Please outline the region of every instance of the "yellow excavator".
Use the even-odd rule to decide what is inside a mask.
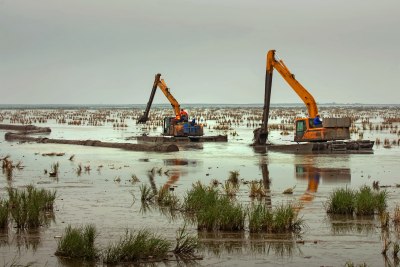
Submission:
[[[374,142],[369,140],[351,141],[342,141],[350,139],[350,127],[351,123],[350,118],[325,118],[321,124],[314,125],[314,120],[318,113],[318,108],[314,98],[295,78],[283,61],[275,59],[275,50],[270,50],[267,55],[264,104],[262,122],[261,127],[254,130],[254,145],[266,145],[268,138],[268,121],[270,104],[273,70],[277,70],[278,72],[302,100],[307,108],[308,114],[308,118],[297,118],[295,121],[295,131],[294,142],[313,142],[313,151],[335,150],[342,151],[365,150],[372,150]]]
[[[178,102],[171,93],[167,85],[163,79],[161,79],[161,74],[156,74],[149,100],[146,107],[144,114],[138,119],[137,123],[146,123],[149,118],[149,113],[157,88],[157,87],[161,90],[170,102],[175,114],[175,117],[165,117],[163,125],[163,135],[166,136],[180,137],[197,136],[203,136],[203,125],[197,123],[193,120],[189,122],[187,113],[185,114],[186,118],[184,118],[181,114],[180,104]]]

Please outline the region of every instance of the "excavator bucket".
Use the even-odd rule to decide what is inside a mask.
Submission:
[[[138,119],[137,123],[146,123],[148,119],[148,115],[147,117],[145,114],[143,115]]]
[[[253,145],[266,145],[268,137],[268,132],[264,132],[262,128],[258,128],[253,131],[254,135],[253,142],[254,140]]]

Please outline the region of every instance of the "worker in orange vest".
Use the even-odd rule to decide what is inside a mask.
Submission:
[[[183,109],[181,109],[180,114],[180,121],[183,122],[187,122],[188,120],[188,113]]]

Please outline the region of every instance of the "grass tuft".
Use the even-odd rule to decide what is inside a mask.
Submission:
[[[355,193],[353,190],[346,187],[347,188],[342,188],[334,190],[332,194],[330,195],[328,200],[327,203],[327,211],[328,213],[337,214],[353,214],[354,210],[354,206],[353,201],[354,201]]]
[[[240,185],[239,183],[234,183],[228,180],[226,180],[222,187],[224,191],[227,196],[232,197],[236,196],[237,192],[239,191]]]
[[[149,185],[143,184],[139,187],[141,194],[141,201],[145,201],[148,202],[148,201],[152,202],[155,196],[152,191],[152,190]]]
[[[386,210],[388,194],[386,190],[378,192],[374,191],[368,186],[363,186],[359,188],[361,189],[355,191],[348,188],[343,188],[337,189],[330,195],[328,200],[326,204],[326,209],[328,213],[337,214],[353,215],[354,212],[357,215],[373,215],[377,213],[381,214]]]
[[[159,205],[164,206],[168,206],[172,208],[173,209],[178,209],[179,205],[179,201],[178,197],[174,194],[170,192],[168,188],[163,188],[159,190],[156,196],[157,202]]]
[[[265,189],[264,188],[262,181],[251,181],[249,185],[250,192],[249,197],[254,198],[260,199],[261,198],[266,197],[267,193]]]
[[[147,260],[151,258],[153,260],[161,260],[166,257],[168,250],[170,249],[171,243],[165,239],[153,234],[146,230],[141,230],[136,233],[130,232],[127,229],[125,236],[118,242],[114,244],[110,244],[105,250],[103,258],[103,262],[113,264],[121,262],[136,262],[142,260]]]
[[[69,225],[65,230],[63,237],[59,240],[57,250],[55,254],[57,256],[72,258],[76,259],[93,260],[97,259],[99,257],[99,253],[94,244],[96,238],[98,234],[96,229],[94,225],[87,225],[84,227],[77,228],[73,228]]]
[[[400,245],[398,241],[397,241],[393,243],[393,258],[397,258],[398,256],[399,251],[400,253]]]
[[[199,183],[194,184],[192,188],[185,197],[183,206],[185,211],[191,213],[195,214],[198,229],[204,229],[210,231],[216,230],[231,231],[236,231],[243,230],[246,214],[245,210],[241,205],[234,202],[226,195],[220,195],[218,189],[213,187],[208,187],[198,182]]]
[[[396,204],[396,206],[394,210],[393,221],[395,225],[399,225],[400,223],[400,208],[399,204]]]
[[[55,162],[57,163],[53,163],[51,166],[51,171],[49,172],[49,176],[52,177],[57,177],[59,172],[59,162]]]
[[[183,256],[194,256],[194,251],[198,248],[199,244],[198,238],[189,235],[186,230],[186,223],[183,227],[178,229],[176,238],[177,242],[175,247],[173,251],[175,254]]]
[[[230,171],[229,177],[228,180],[229,181],[232,183],[237,184],[239,183],[239,177],[240,175],[239,171]]]
[[[131,175],[131,181],[130,179],[131,183],[135,183],[140,182],[140,179],[134,174]]]
[[[273,210],[270,210],[265,204],[261,203],[253,207],[249,211],[249,228],[250,232],[257,232],[280,233],[286,233],[290,232],[295,233],[299,233],[304,226],[304,221],[297,216],[296,208],[291,204],[283,205],[283,204],[277,207]]]
[[[11,188],[8,189],[9,200],[11,216],[17,224],[17,228],[23,228],[21,229],[32,228],[36,228],[46,223],[47,219],[45,212],[48,211],[53,211],[54,202],[56,197],[56,190],[52,191],[44,189],[37,189],[30,185],[24,190],[19,190]]]
[[[7,228],[8,224],[9,205],[9,202],[5,200],[0,200],[0,229],[2,229]]]

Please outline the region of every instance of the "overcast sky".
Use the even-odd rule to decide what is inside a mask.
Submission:
[[[147,104],[155,73],[161,73],[172,93],[180,103],[262,103],[264,95],[265,57],[269,49],[276,49],[278,55],[319,103],[335,102],[340,103],[400,103],[400,0],[280,0],[241,1],[229,0],[162,0],[156,1],[114,0],[0,0],[0,104]],[[271,103],[301,103],[300,99],[275,71]],[[155,96],[155,103],[168,103],[160,90]]]

